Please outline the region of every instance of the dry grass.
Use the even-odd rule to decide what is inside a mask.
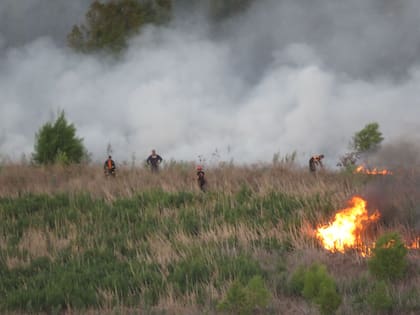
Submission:
[[[157,174],[150,173],[149,169],[122,167],[118,170],[116,178],[104,178],[101,165],[59,166],[32,166],[11,164],[3,166],[0,171],[0,197],[16,197],[26,193],[41,194],[52,194],[61,192],[70,193],[86,192],[96,197],[104,198],[111,201],[119,197],[130,197],[138,191],[160,188],[168,192],[185,191],[198,191],[196,181],[194,164],[174,164],[164,168]],[[357,192],[347,177],[334,173],[325,172],[316,175],[310,174],[304,169],[265,165],[261,164],[252,166],[221,166],[208,169],[206,173],[210,191],[223,192],[228,194],[237,192],[245,185],[251,188],[254,193],[263,194],[273,191],[281,191],[288,194],[304,196],[329,192],[334,192],[344,198]]]

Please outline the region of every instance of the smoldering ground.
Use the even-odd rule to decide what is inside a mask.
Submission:
[[[393,174],[384,176],[378,175],[370,178],[364,193],[367,199],[370,208],[374,209],[378,209],[381,214],[381,220],[385,225],[404,224],[419,236],[420,234],[420,174],[419,170],[420,162],[420,147],[417,141],[402,139],[397,142],[385,146],[376,152],[371,154],[367,159],[370,165],[378,165],[378,169],[389,169]]]
[[[127,51],[116,59],[100,55],[79,55],[65,47],[65,37],[72,24],[80,23],[90,1],[69,1],[39,2],[9,0],[1,2],[0,57],[0,153],[16,158],[32,151],[36,131],[60,109],[64,110],[95,159],[104,158],[108,142],[112,145],[114,158],[127,161],[133,156],[143,159],[153,147],[166,158],[194,160],[200,155],[210,160],[216,149],[221,159],[246,162],[271,160],[274,153],[287,154],[296,150],[300,161],[306,162],[308,156],[314,153],[325,153],[327,165],[335,165],[339,155],[346,151],[352,135],[371,121],[378,122],[387,142],[391,143],[402,135],[418,134],[420,68],[419,63],[420,39],[417,35],[420,24],[420,5],[419,1],[355,0],[340,3],[330,0],[301,1],[279,0],[256,1],[243,13],[223,21],[212,22],[199,10],[190,11],[188,1],[182,1],[172,22],[166,27],[148,27],[130,41]]]

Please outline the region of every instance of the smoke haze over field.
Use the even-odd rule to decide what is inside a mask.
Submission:
[[[33,151],[34,137],[40,126],[63,109],[94,158],[100,160],[105,157],[107,144],[111,143],[116,160],[129,160],[133,153],[141,160],[154,148],[166,158],[194,160],[201,154],[209,161],[216,149],[221,159],[245,162],[270,161],[274,153],[286,154],[296,150],[301,162],[314,153],[325,153],[328,165],[335,165],[339,155],[346,151],[352,135],[370,122],[377,121],[387,143],[403,137],[420,138],[419,120],[420,106],[419,88],[420,84],[420,3],[416,0],[397,1],[385,0],[353,0],[343,3],[332,0],[297,1],[287,0],[259,0],[244,13],[215,25],[202,16],[191,14],[180,8],[173,22],[167,27],[149,27],[130,41],[128,50],[118,60],[101,56],[76,54],[65,47],[65,38],[72,25],[82,21],[90,1],[75,1],[7,0],[0,3],[0,154],[18,158]]]

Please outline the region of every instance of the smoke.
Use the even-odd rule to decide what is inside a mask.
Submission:
[[[420,173],[418,172],[420,165],[420,147],[417,140],[409,139],[400,139],[392,143],[383,146],[378,151],[365,156],[367,165],[373,165],[381,169],[385,168],[392,171],[392,175],[370,177],[365,189],[364,194],[368,201],[369,206],[374,209],[378,209],[381,214],[382,223],[386,225],[401,224],[405,225],[418,234],[420,233]]]
[[[52,3],[26,0],[18,1],[7,0],[0,3],[0,153],[15,158],[33,151],[35,134],[41,125],[54,117],[58,110],[64,110],[95,160],[103,160],[110,142],[115,160],[144,159],[154,147],[165,159],[195,160],[203,155],[208,161],[217,154],[223,160],[242,162],[270,161],[274,153],[287,154],[297,150],[299,161],[304,162],[314,153],[325,153],[327,165],[334,166],[339,156],[346,151],[351,137],[369,122],[377,121],[387,144],[407,135],[419,137],[418,118],[420,112],[420,100],[417,96],[420,83],[420,63],[417,58],[420,51],[420,5],[419,1],[354,0],[342,4],[332,0],[297,1],[287,0],[257,0],[246,12],[216,24],[210,21],[198,10],[193,12],[177,7],[175,20],[168,27],[148,27],[130,41],[128,50],[118,59],[96,55],[87,56],[74,53],[65,46],[65,37],[72,25],[81,22],[90,2],[57,0]]]
[[[68,1],[62,0],[56,1],[34,0],[2,0],[0,4],[0,38],[3,38],[3,44],[0,40],[0,48],[6,46],[18,46],[30,42],[39,37],[47,36],[52,38],[60,45],[64,44],[66,40],[66,35],[71,29],[72,25],[80,23],[83,21],[84,14],[92,1],[88,0],[74,0]]]

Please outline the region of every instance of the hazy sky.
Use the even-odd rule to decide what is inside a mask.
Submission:
[[[1,0],[0,5],[0,154],[18,159],[22,153],[30,154],[33,150],[35,134],[41,125],[54,117],[58,110],[64,109],[67,117],[76,126],[78,133],[95,160],[104,160],[108,142],[112,145],[116,161],[130,160],[134,152],[139,162],[154,148],[166,159],[197,160],[200,154],[210,161],[216,149],[221,159],[242,162],[270,161],[274,153],[287,154],[296,150],[300,161],[306,162],[312,153],[324,153],[328,164],[334,167],[340,154],[346,151],[352,135],[371,121],[378,122],[387,142],[409,138],[420,139],[419,117],[420,111],[420,2],[416,0],[351,0],[347,1],[325,0],[259,0],[245,13],[215,26],[198,13],[183,12],[166,28],[149,27],[131,41],[128,50],[119,60],[76,54],[66,47],[65,39],[73,24],[81,22],[90,2],[79,0]]]

